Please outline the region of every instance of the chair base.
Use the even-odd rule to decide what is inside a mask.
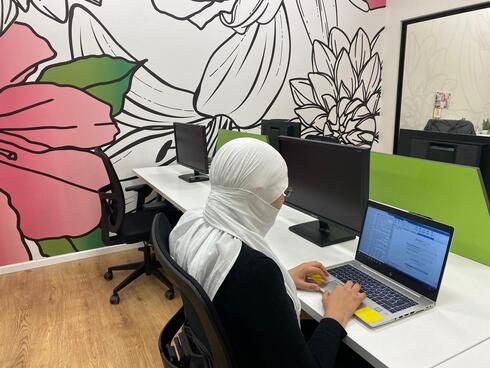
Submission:
[[[144,274],[149,275],[153,275],[165,285],[169,289],[165,292],[165,296],[168,300],[172,300],[176,296],[172,285],[159,270],[160,265],[155,256],[151,252],[150,244],[144,243],[143,247],[138,249],[144,253],[144,261],[120,265],[109,267],[107,272],[104,274],[104,278],[109,281],[113,279],[113,271],[128,270],[135,270],[130,274],[124,280],[113,289],[113,293],[110,299],[110,304],[119,304],[120,300],[119,293],[122,289]]]

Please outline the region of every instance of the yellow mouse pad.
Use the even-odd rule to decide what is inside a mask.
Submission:
[[[355,313],[355,315],[365,322],[369,324],[372,324],[380,321],[384,319],[384,316],[372,309],[368,307],[363,307],[365,308],[358,309]]]

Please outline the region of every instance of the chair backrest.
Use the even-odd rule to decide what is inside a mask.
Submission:
[[[112,242],[109,238],[109,233],[118,233],[125,216],[125,202],[124,193],[118,177],[112,164],[109,158],[100,148],[96,148],[94,152],[102,161],[108,175],[109,180],[109,184],[99,189],[98,193],[99,195],[101,206],[101,219],[100,226],[102,230],[103,240],[106,244],[111,244]]]
[[[424,129],[425,131],[438,132],[458,134],[463,134],[476,135],[476,131],[472,122],[467,120],[458,120],[436,119],[429,119]]]
[[[167,277],[174,287],[179,290],[182,298],[188,326],[194,331],[194,326],[198,330],[202,330],[207,341],[200,341],[209,348],[215,368],[230,368],[235,367],[233,355],[218,315],[211,301],[198,282],[178,265],[170,255],[168,238],[171,230],[171,226],[167,218],[164,214],[160,213],[155,216],[152,227],[152,240],[155,252],[162,266],[162,273]],[[197,318],[200,326],[195,326],[194,318]],[[192,316],[190,322],[188,315]]]

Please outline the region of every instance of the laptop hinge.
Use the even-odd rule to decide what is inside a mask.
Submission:
[[[410,289],[409,289],[402,284],[392,279],[373,269],[359,262],[359,265],[367,270],[374,273],[379,277],[389,282],[394,284],[398,287],[411,294],[418,298],[423,298],[424,296],[419,294],[414,291]]]

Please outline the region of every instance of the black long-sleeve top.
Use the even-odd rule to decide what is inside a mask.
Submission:
[[[307,342],[300,329],[293,304],[285,288],[282,273],[274,261],[263,254],[243,244],[237,260],[219,289],[213,301],[240,368],[290,368],[327,368],[334,367],[338,349],[346,333],[342,326],[335,320],[326,318],[321,321]]]

